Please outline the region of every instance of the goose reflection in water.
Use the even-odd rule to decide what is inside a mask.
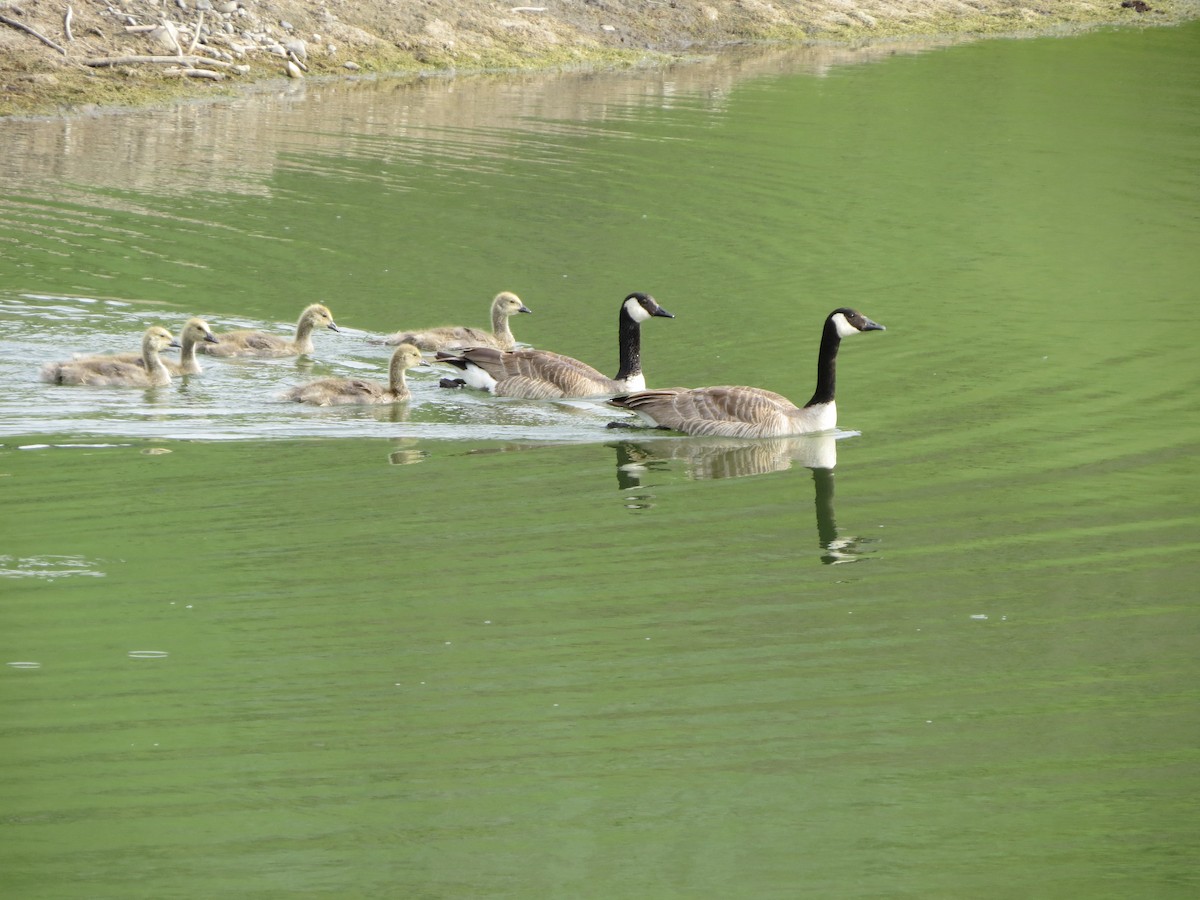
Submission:
[[[643,488],[642,479],[648,472],[668,468],[671,461],[683,461],[687,477],[697,480],[754,476],[787,470],[798,464],[811,470],[815,492],[815,507],[818,541],[822,551],[821,562],[832,565],[862,560],[864,539],[851,536],[839,536],[834,511],[834,470],[837,461],[836,438],[833,433],[761,440],[713,439],[698,438],[619,442],[611,445],[617,452],[617,476],[619,489],[629,491]],[[632,494],[626,498],[631,509],[647,508],[652,505],[652,498],[644,494]]]

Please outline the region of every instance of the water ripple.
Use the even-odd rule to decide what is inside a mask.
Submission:
[[[96,569],[97,562],[81,556],[61,555],[45,555],[22,557],[0,555],[0,577],[11,578],[31,578],[52,579],[81,576],[102,578],[107,574]]]
[[[316,335],[317,355],[311,358],[263,360],[203,360],[204,374],[176,380],[162,388],[140,389],[47,385],[37,378],[43,363],[81,353],[136,350],[142,329],[158,322],[176,331],[186,316],[164,306],[124,300],[0,294],[0,379],[10,387],[0,398],[0,436],[38,436],[42,441],[20,444],[21,449],[107,446],[90,442],[59,443],[49,439],[56,435],[222,441],[305,438],[389,437],[397,435],[453,440],[537,440],[572,442],[609,440],[608,421],[624,417],[598,401],[543,402],[501,398],[439,388],[438,382],[445,373],[435,366],[408,374],[413,396],[410,403],[392,406],[311,408],[282,400],[283,393],[297,383],[323,376],[368,377],[384,381],[391,348],[367,344],[359,331]],[[216,330],[243,326],[290,333],[291,323],[210,319]]]

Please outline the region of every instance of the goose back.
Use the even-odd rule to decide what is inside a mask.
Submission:
[[[460,369],[468,386],[489,391],[499,396],[539,399],[592,396],[612,393],[624,389],[621,383],[607,377],[592,367],[573,358],[548,351],[530,350],[503,351],[493,348],[470,348],[458,352],[438,351],[436,358]]]

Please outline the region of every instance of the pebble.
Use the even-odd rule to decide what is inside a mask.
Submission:
[[[302,62],[307,62],[307,46],[305,40],[296,39],[283,42],[282,47],[296,56]]]
[[[166,22],[156,28],[149,34],[152,41],[167,50],[175,51],[178,40],[178,30],[174,24],[170,22]]]

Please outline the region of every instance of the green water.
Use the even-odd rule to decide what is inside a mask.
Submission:
[[[1197,746],[1198,415],[1199,371],[1191,329],[1200,278],[1200,26],[876,54],[768,53],[657,72],[321,86],[163,112],[0,125],[0,820],[0,891],[11,897],[826,897],[1193,897],[1198,893]],[[889,328],[844,342],[840,366],[838,439],[735,443],[608,431],[602,406],[502,400],[437,389],[438,369],[412,373],[414,400],[404,409],[302,409],[277,399],[286,387],[319,374],[379,375],[388,353],[364,337],[404,327],[485,322],[490,296],[514,289],[535,312],[514,322],[517,338],[616,371],[616,305],[629,290],[649,291],[677,317],[645,325],[643,356],[650,385],[748,383],[807,399],[821,319],[836,305],[852,304]],[[343,332],[318,334],[312,359],[206,364],[205,374],[154,391],[52,387],[36,380],[40,363],[82,351],[132,349],[146,325],[204,314],[217,330],[248,325],[286,331],[306,302],[328,302]]]

